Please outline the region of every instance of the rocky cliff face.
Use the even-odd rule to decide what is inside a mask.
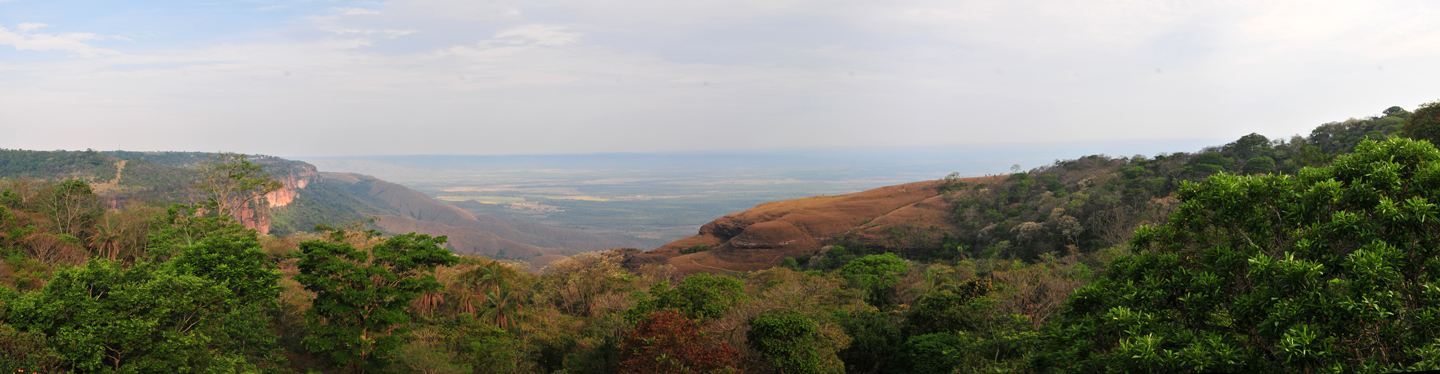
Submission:
[[[276,179],[284,184],[284,188],[277,190],[265,195],[265,199],[271,208],[283,207],[291,203],[298,195],[297,190],[304,189],[311,183],[316,181],[320,178],[318,170],[314,166],[307,163],[302,163],[299,165],[294,165],[285,174],[281,175],[272,174],[272,178]]]
[[[272,178],[283,183],[282,188],[264,195],[262,200],[266,205],[256,212],[254,208],[248,208],[238,213],[239,220],[247,227],[254,229],[263,234],[269,232],[271,228],[271,218],[268,210],[284,207],[292,203],[299,194],[298,191],[319,180],[320,175],[315,166],[302,162],[290,161],[286,164],[278,165],[270,165]],[[280,169],[274,172],[273,169]]]

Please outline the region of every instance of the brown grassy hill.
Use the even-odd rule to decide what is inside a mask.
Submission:
[[[523,222],[487,215],[477,215],[434,199],[423,193],[373,177],[354,173],[321,173],[327,182],[342,185],[348,192],[377,206],[395,211],[396,215],[382,218],[381,227],[393,233],[413,231],[435,235],[450,235],[445,233],[467,233],[463,235],[451,236],[450,240],[458,252],[530,261],[532,256],[551,255],[564,255],[622,247],[639,247],[641,243],[596,235],[577,230],[551,227],[536,223]],[[408,227],[422,228],[426,230],[413,230]],[[419,225],[423,222],[431,225]]]
[[[703,226],[697,235],[676,241],[651,251],[636,256],[629,261],[633,264],[668,263],[685,273],[704,271],[747,271],[765,269],[779,264],[784,258],[816,253],[825,244],[842,237],[876,247],[886,247],[941,240],[937,235],[953,230],[947,214],[950,205],[941,191],[946,182],[936,180],[882,187],[855,193],[833,196],[818,196],[764,203],[748,210],[722,217]],[[1001,177],[983,177],[963,180],[968,183],[992,183]],[[683,255],[682,249],[706,246],[711,249]]]

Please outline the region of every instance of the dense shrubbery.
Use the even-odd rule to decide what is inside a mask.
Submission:
[[[1354,154],[1339,157],[1332,166],[1303,170],[1297,177],[1274,175],[1257,177],[1216,175],[1199,184],[1187,184],[1178,195],[1184,203],[1165,226],[1147,226],[1138,231],[1133,241],[1138,255],[1117,260],[1102,279],[1076,292],[1062,318],[1050,327],[1054,337],[1038,367],[1070,372],[1139,371],[1309,372],[1314,371],[1383,372],[1436,367],[1432,352],[1439,348],[1440,322],[1433,313],[1440,309],[1435,237],[1440,233],[1440,211],[1433,202],[1440,194],[1440,154],[1431,144],[1402,139],[1361,142]]]

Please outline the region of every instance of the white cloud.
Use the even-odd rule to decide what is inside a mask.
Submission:
[[[544,46],[557,46],[571,44],[577,41],[581,35],[577,33],[567,32],[565,27],[557,26],[534,24],[515,27],[496,33],[494,37],[498,39],[511,39],[513,44],[526,43]]]
[[[343,7],[341,8],[335,8],[335,10],[339,11],[341,15],[377,15],[382,13],[376,10],[360,8]]]
[[[35,23],[23,23],[17,26],[18,33],[0,26],[0,45],[9,45],[14,47],[18,50],[42,51],[59,50],[71,51],[88,58],[104,55],[119,55],[119,51],[95,47],[85,41],[102,40],[106,37],[91,33],[62,33],[56,34],[28,33],[27,31],[36,29],[47,25]]]
[[[175,149],[175,145],[279,154],[451,153],[533,153],[871,145],[897,145],[1232,137],[1255,131],[1270,136],[1304,132],[1321,122],[1371,114],[1391,105],[1411,106],[1437,97],[1421,83],[1440,79],[1432,67],[1440,61],[1440,13],[1433,5],[1395,3],[1308,9],[1303,2],[1217,2],[1197,3],[1103,0],[1077,2],[908,0],[881,3],[816,0],[711,0],[548,1],[394,0],[369,9],[327,7],[287,34],[195,48],[124,50],[127,54],[49,64],[0,63],[8,80],[0,89],[0,123],[28,123],[32,139],[73,139],[37,133],[46,127],[79,134],[101,122],[139,134],[166,134],[153,139],[138,137],[126,143],[150,142],[149,149]],[[18,27],[0,30],[0,44],[80,52],[102,38],[91,34],[42,34]],[[99,143],[39,148],[109,148]],[[95,139],[130,136],[119,130]]]
[[[385,29],[376,30],[372,29],[358,29],[336,28],[326,27],[320,29],[339,35],[343,35],[352,34],[356,35],[377,36],[389,39],[393,39],[402,36],[413,34],[419,32],[418,30],[407,30]]]
[[[27,32],[33,30],[44,27],[49,26],[49,25],[41,23],[22,23],[17,25],[16,29],[23,32]]]

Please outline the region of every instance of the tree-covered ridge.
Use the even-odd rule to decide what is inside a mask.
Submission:
[[[79,179],[95,182],[113,179],[115,171],[115,159],[93,150],[81,151],[33,151],[0,149],[0,177],[16,178],[21,177],[51,179]]]
[[[106,151],[100,152],[122,160],[144,161],[162,165],[193,170],[198,169],[218,154],[211,152],[191,152],[157,151],[146,152],[138,151],[120,151]],[[290,160],[274,156],[255,154],[246,156],[250,161],[267,167],[267,172],[276,173],[287,172],[295,168],[300,168],[309,165],[303,162]],[[308,167],[313,170],[313,166]]]
[[[200,187],[206,173],[202,169],[222,154],[199,152],[175,152],[89,151],[81,152],[59,151],[22,151],[0,150],[0,178],[27,185],[40,185],[72,179],[82,180],[94,186],[99,198],[111,206],[146,205],[164,206],[173,203],[196,203],[207,198]],[[336,186],[327,184],[319,178],[313,166],[303,162],[262,155],[246,155],[245,160],[260,167],[258,172],[295,183],[304,183],[305,188],[292,188],[293,200],[283,207],[265,213],[273,230],[280,234],[309,230],[317,224],[354,221],[374,215],[389,214],[387,210],[360,200]]]
[[[946,242],[912,242],[903,245],[913,248],[898,248],[918,258],[963,248],[960,254],[970,257],[1012,256],[1033,261],[1040,253],[1074,251],[1089,252],[1126,243],[1137,226],[1162,223],[1180,202],[1172,197],[1184,183],[1201,181],[1213,174],[1251,175],[1255,174],[1294,175],[1302,168],[1326,165],[1365,139],[1380,140],[1397,136],[1409,112],[1394,106],[1386,115],[1324,124],[1316,128],[1309,137],[1273,140],[1257,134],[1246,135],[1228,144],[1206,148],[1194,153],[1180,152],[1147,156],[1116,157],[1096,155],[1061,161],[1010,176],[1000,183],[973,185],[957,182],[948,187],[952,218],[958,230],[949,234]]]

